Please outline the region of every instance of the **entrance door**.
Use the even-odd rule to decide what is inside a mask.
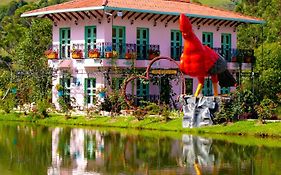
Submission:
[[[96,87],[96,79],[94,78],[85,78],[85,85],[84,83],[85,91],[85,95],[86,103],[89,104],[93,104],[95,103]]]
[[[149,41],[149,29],[147,28],[137,28],[137,59],[142,60],[147,59],[148,57]]]
[[[180,59],[180,57],[182,53],[182,35],[180,31],[178,30],[172,30],[171,33],[171,58],[176,59],[174,60],[179,61]]]
[[[137,99],[141,99],[145,101],[149,99],[149,83],[145,83],[141,81],[138,79],[137,82],[137,89],[136,91],[137,97],[141,97],[143,98],[139,98]]]
[[[202,90],[203,95],[205,96],[209,96],[213,95],[212,88],[212,82],[210,78],[206,78],[208,79],[205,79],[204,86]]]
[[[112,31],[112,47],[113,51],[117,51],[119,55],[119,58],[125,58],[126,47],[125,40],[126,42],[125,35],[125,27],[121,26],[113,26]]]
[[[222,55],[227,61],[231,61],[231,34],[223,33],[221,36],[221,43]]]
[[[70,42],[71,41],[70,28],[61,28],[60,31],[60,58],[63,59],[70,58],[70,51],[71,47]]]
[[[92,49],[96,48],[96,27],[94,26],[86,26],[85,29],[85,41],[86,57],[88,57],[88,52],[91,48]]]

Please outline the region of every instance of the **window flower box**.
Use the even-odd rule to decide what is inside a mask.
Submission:
[[[160,55],[160,54],[159,50],[154,49],[150,49],[149,52],[149,59],[151,60]]]
[[[105,53],[105,58],[112,58],[113,56],[113,55],[112,51],[108,51],[106,52]]]
[[[58,59],[58,53],[57,52],[50,49],[51,50],[48,50],[44,52],[45,56],[49,59]]]
[[[98,49],[90,49],[88,52],[88,57],[91,58],[100,58],[100,53]]]
[[[76,49],[72,51],[72,58],[75,59],[82,59],[83,58],[83,54],[81,49]]]
[[[127,52],[125,55],[125,59],[129,59],[128,60],[136,58],[136,53],[134,52]]]
[[[132,57],[131,53],[126,53],[125,55],[125,59],[131,59]]]

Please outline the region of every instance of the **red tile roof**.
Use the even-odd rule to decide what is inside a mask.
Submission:
[[[184,13],[188,15],[193,17],[212,18],[219,19],[232,20],[253,23],[260,23],[264,22],[260,19],[252,17],[229,11],[217,9],[187,2],[190,0],[73,0],[68,2],[39,9],[27,12],[22,15],[23,17],[28,16],[36,16],[45,14],[65,12],[72,11],[82,11],[103,9],[122,10],[141,12],[153,13],[166,14],[177,15],[180,13]],[[102,6],[104,2],[107,6]]]

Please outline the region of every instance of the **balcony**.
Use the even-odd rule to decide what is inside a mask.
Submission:
[[[216,53],[220,54],[228,63],[228,68],[231,69],[235,70],[240,68],[241,66],[241,69],[251,69],[252,65],[255,61],[254,52],[253,50],[239,49],[228,49],[216,48],[212,48],[214,49]]]
[[[102,59],[106,58],[110,59],[114,58],[115,59],[128,59],[147,60],[151,59],[160,54],[159,45],[150,45],[132,44],[128,43],[124,44],[120,43],[100,42],[101,43],[86,44],[88,45],[75,43],[71,44],[53,45],[49,47],[45,54],[48,59],[71,59],[69,58],[76,59]]]

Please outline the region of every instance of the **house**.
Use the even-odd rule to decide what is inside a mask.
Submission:
[[[204,44],[213,48],[228,61],[228,67],[235,76],[239,69],[250,69],[253,56],[253,51],[237,49],[237,27],[242,24],[262,24],[262,20],[232,12],[213,8],[193,3],[188,0],[73,0],[68,2],[26,12],[21,17],[29,17],[48,18],[53,21],[53,43],[48,52],[48,65],[54,69],[53,85],[52,92],[53,101],[56,105],[58,97],[62,95],[66,99],[74,98],[77,106],[86,106],[94,104],[97,91],[101,88],[120,89],[123,80],[131,74],[143,74],[152,57],[159,55],[171,57],[178,62],[181,54],[183,41],[179,28],[178,20],[180,12],[186,14],[191,21],[196,34]],[[147,100],[160,101],[163,95],[169,100],[171,93],[175,95],[173,99],[182,92],[175,63],[165,60],[153,63],[154,76],[153,82],[148,84],[138,79],[131,83],[127,89],[127,93]],[[186,93],[194,93],[197,84],[197,80],[186,76]],[[212,87],[209,79],[207,77],[203,92],[204,96],[212,94]],[[228,93],[231,89],[221,88],[221,94]],[[56,89],[60,83],[62,92]]]

